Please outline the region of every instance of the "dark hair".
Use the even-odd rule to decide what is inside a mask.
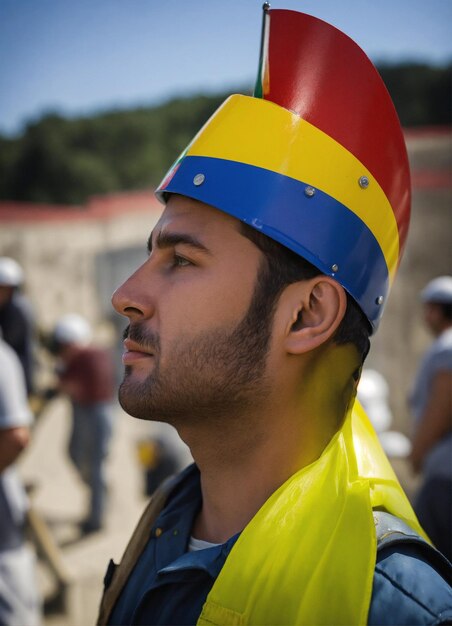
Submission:
[[[241,221],[240,226],[240,232],[257,246],[263,253],[266,259],[265,280],[261,281],[266,291],[266,296],[275,302],[283,289],[288,285],[299,281],[306,280],[322,274],[320,270],[305,259],[294,252]],[[367,355],[370,346],[369,337],[371,333],[371,327],[363,312],[353,298],[347,293],[347,307],[344,317],[339,326],[334,337],[335,343],[339,345],[353,343],[361,356],[363,362]]]

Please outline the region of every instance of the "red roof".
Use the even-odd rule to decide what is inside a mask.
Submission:
[[[27,202],[0,201],[0,221],[8,222],[70,221],[79,220],[107,220],[122,214],[150,211],[161,213],[162,205],[158,202],[152,190],[144,191],[131,191],[91,197],[84,206],[44,204]]]

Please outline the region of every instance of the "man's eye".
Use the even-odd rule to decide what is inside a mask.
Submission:
[[[176,254],[175,254],[173,258],[173,266],[178,267],[183,267],[191,265],[191,262],[189,261],[185,258]]]

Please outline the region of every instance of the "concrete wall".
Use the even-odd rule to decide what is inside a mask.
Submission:
[[[367,366],[377,369],[387,378],[391,392],[391,405],[397,427],[409,433],[410,421],[406,403],[406,398],[413,380],[419,359],[431,340],[422,322],[422,313],[419,301],[419,292],[429,280],[439,275],[452,274],[452,136],[451,133],[432,137],[416,136],[407,139],[407,144],[414,185],[411,222],[404,256],[384,314],[380,328],[373,340]]]
[[[18,260],[24,269],[26,277],[25,290],[34,307],[40,328],[50,328],[57,318],[66,312],[76,312],[86,316],[93,324],[100,324],[111,312],[110,298],[114,290],[138,262],[146,258],[146,240],[159,216],[157,208],[151,207],[147,212],[140,211],[99,219],[92,219],[88,213],[86,219],[56,219],[36,221],[0,222],[0,255],[10,256]]]

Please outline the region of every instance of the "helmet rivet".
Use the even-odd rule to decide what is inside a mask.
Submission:
[[[201,173],[199,173],[194,177],[193,182],[193,183],[195,186],[199,186],[203,184],[205,180],[205,175]]]
[[[311,197],[315,195],[316,189],[311,186],[306,186],[304,192],[307,197]]]
[[[382,305],[384,301],[384,297],[382,296],[380,296],[376,298],[376,304],[378,305]]]
[[[340,267],[336,264],[333,264],[331,267],[331,271],[335,273],[338,272],[339,268]]]
[[[358,181],[359,185],[362,189],[366,189],[369,185],[369,181],[370,182],[367,176],[361,176]]]

